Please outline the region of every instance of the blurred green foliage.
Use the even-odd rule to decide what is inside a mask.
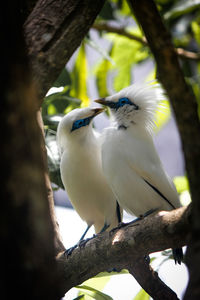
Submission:
[[[70,62],[62,71],[44,100],[42,110],[46,133],[46,141],[50,174],[52,182],[62,188],[59,171],[59,155],[56,144],[56,131],[58,123],[63,115],[75,108],[82,107],[90,105],[90,97],[94,98],[89,92],[88,85],[91,78],[93,82],[93,88],[99,95],[99,97],[104,97],[125,87],[135,82],[138,78],[134,77],[135,71],[139,66],[143,66],[147,62],[153,61],[152,56],[147,46],[143,43],[119,34],[104,30],[91,29],[87,36],[80,47],[73,56]],[[175,46],[194,53],[200,53],[200,0],[155,0],[157,5],[165,23],[171,34]],[[96,22],[103,22],[112,27],[122,28],[128,33],[137,35],[142,40],[144,36],[131,13],[126,0],[107,0]],[[180,62],[183,72],[188,83],[196,96],[198,107],[200,107],[200,60],[192,60],[185,58],[180,58]],[[99,291],[104,288],[94,281],[92,287],[84,286],[79,287],[81,294],[78,298],[82,297],[87,295],[88,299],[112,299]],[[168,100],[164,101],[165,109],[157,112],[157,127],[156,132],[169,120],[171,112]],[[189,195],[189,189],[186,177],[175,178],[175,184],[178,191],[184,198]],[[145,73],[145,78],[139,78],[139,82],[154,79],[156,78],[155,65]],[[149,299],[149,297],[142,289],[134,299]]]

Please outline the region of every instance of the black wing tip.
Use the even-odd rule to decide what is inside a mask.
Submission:
[[[183,252],[182,248],[174,248],[176,249],[172,249],[173,256],[174,258],[175,264],[177,263],[181,265],[181,262],[183,262]]]
[[[120,207],[118,201],[117,204],[116,209],[118,222],[119,223],[123,222],[122,221],[121,212]]]

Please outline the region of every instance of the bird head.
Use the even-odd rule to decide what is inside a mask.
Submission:
[[[66,148],[66,143],[71,140],[75,140],[80,141],[80,139],[82,140],[91,132],[92,126],[91,126],[93,118],[103,111],[105,109],[101,108],[92,108],[86,107],[88,108],[78,108],[73,110],[63,117],[58,126],[57,133],[57,137],[58,145],[62,153],[62,149]]]
[[[95,100],[95,102],[108,106],[110,109],[115,121],[116,121],[118,128],[126,128],[137,125],[151,131],[154,125],[155,117],[155,112],[159,101],[164,99],[163,91],[158,84],[135,84],[123,89],[119,92],[111,96],[106,97],[101,99]]]

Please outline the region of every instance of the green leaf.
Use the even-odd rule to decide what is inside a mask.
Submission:
[[[71,96],[76,98],[81,99],[81,107],[85,107],[89,106],[89,99],[87,93],[87,63],[84,43],[83,42],[81,46],[80,46],[78,54],[75,63],[74,67],[71,74],[72,78],[72,87],[70,91]]]
[[[113,46],[111,54],[111,56],[116,65],[112,67],[112,70],[116,72],[117,74],[114,79],[114,87],[115,91],[118,91],[131,84],[131,71],[133,66],[141,61],[145,59],[149,56],[148,52],[140,43],[123,36],[119,36],[118,34],[110,33],[105,35],[113,42]],[[138,30],[140,29],[134,29],[133,33],[139,35],[137,36],[142,36],[140,31]]]
[[[99,17],[105,20],[113,20],[115,19],[113,6],[111,2],[107,1],[106,1],[98,16]]]
[[[199,22],[195,21],[194,20],[191,24],[191,27],[194,34],[196,40],[199,45],[200,45],[200,26]]]
[[[168,100],[163,100],[160,104],[156,112],[156,117],[155,121],[156,125],[155,130],[156,133],[161,130],[164,125],[168,122],[171,114],[170,105]]]
[[[56,138],[56,132],[53,132],[51,129],[50,131],[48,130],[46,135],[45,137],[45,141],[47,152],[47,156],[48,168],[51,182],[55,183],[55,184],[63,189],[64,189],[64,187],[62,183],[60,172],[60,157],[57,145]]]
[[[100,45],[96,43],[96,41],[86,38],[85,39],[86,43],[92,48],[98,52],[104,59],[109,61],[110,63],[114,65],[114,62],[111,57]]]
[[[71,85],[71,80],[70,75],[66,69],[67,68],[64,68],[55,82],[54,81],[53,87],[60,87],[62,86]]]
[[[191,197],[189,189],[189,182],[187,176],[177,176],[176,178],[175,176],[173,180],[176,187],[178,194],[179,192],[180,197],[180,201],[183,206],[188,205],[191,201]]]
[[[108,73],[111,68],[112,67],[111,62],[106,59],[104,59],[96,68],[94,72],[96,76],[96,82],[99,94],[100,97],[104,97],[108,96],[107,83],[107,77]]]
[[[188,178],[185,176],[177,176],[176,178],[175,176],[173,180],[176,187],[177,192],[180,194],[185,191],[189,191],[189,185]]]
[[[126,16],[124,17],[131,15],[131,12],[128,4],[127,1],[119,0],[112,0],[112,2],[116,4],[117,7],[116,7],[121,15]]]
[[[44,124],[45,126],[49,126],[50,129],[51,127],[51,129],[56,131],[58,124],[62,118],[64,116],[60,114],[55,114],[53,115],[45,115],[43,118]]]
[[[96,275],[94,278],[109,277],[110,280],[110,277],[114,275],[118,275],[129,274],[128,270],[124,269],[119,272],[102,272]]]
[[[74,300],[84,299],[84,295],[83,294],[73,299]]]
[[[165,12],[164,18],[167,19],[175,18],[181,15],[192,12],[194,10],[200,7],[200,0],[178,0],[166,14]]]
[[[85,295],[87,295],[96,300],[114,300],[110,296],[103,293],[89,286],[83,285],[79,286],[76,286],[77,289],[83,293],[83,291]]]
[[[42,110],[42,114],[44,119],[46,115],[50,115],[59,114],[57,113],[63,114],[68,107],[70,106],[71,109],[76,108],[80,106],[81,102],[79,99],[71,97],[68,94],[68,86],[66,86],[63,90],[62,92],[52,94],[44,98],[46,99],[43,101]]]
[[[127,16],[133,14],[131,12],[127,1],[122,1],[122,4],[120,12],[122,15]]]
[[[142,288],[137,295],[132,299],[135,300],[149,300],[150,298],[150,297]]]

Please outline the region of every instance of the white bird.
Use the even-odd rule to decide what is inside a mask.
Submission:
[[[96,233],[102,232],[108,228],[110,229],[117,226],[121,219],[120,209],[115,197],[111,189],[107,183],[102,171],[101,148],[97,137],[92,127],[92,119],[104,110],[101,108],[83,108],[81,109],[75,109],[63,117],[58,126],[57,133],[57,141],[61,156],[61,165],[60,163],[61,178],[66,191],[73,206],[81,218],[86,221],[88,226],[81,238],[79,242],[83,239],[89,228],[93,225]]]
[[[147,212],[153,209],[170,211],[181,206],[177,192],[173,183],[165,171],[155,148],[153,140],[152,131],[155,124],[155,113],[159,100],[163,100],[164,97],[158,85],[142,84],[134,84],[109,97],[94,101],[107,106],[110,108],[113,121],[111,127],[105,129],[102,135],[102,158],[103,170],[107,180],[116,196],[120,206],[128,212],[137,216],[143,215]],[[173,251],[175,262],[181,263],[182,255],[182,249],[174,249]]]

